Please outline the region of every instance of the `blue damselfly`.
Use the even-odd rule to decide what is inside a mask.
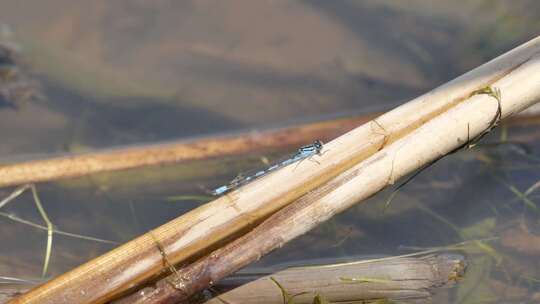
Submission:
[[[220,195],[230,191],[248,183],[254,180],[271,172],[291,164],[308,158],[315,155],[320,155],[323,147],[322,141],[317,140],[312,144],[300,147],[297,152],[290,157],[283,160],[275,163],[267,168],[263,170],[258,171],[251,175],[245,176],[241,174],[227,184],[215,189],[211,193],[214,195]]]

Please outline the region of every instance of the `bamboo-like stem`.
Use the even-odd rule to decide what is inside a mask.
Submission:
[[[19,297],[9,303],[61,304],[66,303],[104,303],[142,282],[152,278],[164,268],[163,253],[171,264],[176,264],[207,252],[214,246],[240,233],[293,201],[298,200],[291,207],[297,210],[288,223],[286,238],[281,234],[272,234],[271,238],[260,240],[269,247],[277,246],[305,232],[355,203],[372,195],[398,178],[431,162],[485,131],[491,125],[499,107],[493,97],[486,95],[472,95],[474,91],[493,85],[502,91],[502,116],[507,117],[540,100],[540,37],[531,41],[438,88],[351,131],[327,144],[322,155],[316,158],[317,162],[304,161],[298,165],[283,168],[180,217]],[[197,282],[198,277],[190,277],[184,283]],[[202,280],[209,280],[206,273],[200,273]]]
[[[124,148],[112,149],[90,153],[30,161],[0,166],[0,187],[42,182],[83,176],[98,173],[115,171],[140,167],[198,160],[221,156],[226,156],[287,148],[309,143],[310,139],[329,139],[344,133],[373,118],[373,114],[349,118],[344,118],[273,130],[228,136],[176,141],[167,143]]]
[[[404,301],[418,303],[426,303],[431,301],[433,295],[438,289],[452,287],[457,280],[462,278],[465,271],[466,263],[463,256],[454,254],[438,254],[419,257],[396,257],[352,262],[343,264],[302,267],[294,267],[268,275],[226,292],[203,303],[208,304],[239,303],[248,304],[283,303],[283,298],[282,292],[275,282],[279,283],[289,295],[295,295],[294,304],[311,304],[318,293],[331,303],[354,303],[368,300],[383,299],[393,302]],[[231,276],[215,287],[221,289],[236,283],[242,283],[243,274],[239,279]]]

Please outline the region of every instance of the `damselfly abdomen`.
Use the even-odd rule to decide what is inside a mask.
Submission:
[[[286,166],[300,161],[308,158],[315,155],[320,155],[323,147],[322,141],[317,140],[312,144],[300,147],[297,152],[290,157],[283,160],[277,162],[271,165],[265,169],[258,171],[251,175],[243,176],[245,175],[240,175],[227,184],[213,190],[212,194],[217,196],[225,193],[237,188],[271,172]]]

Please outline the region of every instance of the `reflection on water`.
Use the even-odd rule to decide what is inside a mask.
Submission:
[[[220,132],[242,128],[252,128],[351,111],[385,109],[438,85],[536,35],[538,1],[524,1],[511,6],[504,1],[464,1],[456,4],[421,0],[396,1],[225,1],[77,1],[56,0],[21,4],[0,0],[1,22],[14,32],[1,40],[18,46],[25,77],[39,83],[43,98],[0,108],[1,157],[5,159],[23,154],[70,152]],[[538,296],[539,265],[537,189],[538,127],[509,127],[507,139],[525,144],[493,144],[449,156],[421,174],[399,192],[389,208],[384,208],[387,191],[348,211],[260,261],[259,267],[280,262],[324,257],[401,254],[405,245],[422,248],[497,237],[494,241],[482,243],[467,252],[472,262],[466,280],[437,303],[461,303],[531,301]],[[175,201],[169,198],[184,195],[204,195],[204,190],[226,181],[211,178],[219,160],[85,177],[37,186],[44,206],[57,229],[119,242],[130,239],[201,204],[200,198]],[[3,217],[0,223],[0,275],[34,278],[40,276],[47,233]],[[57,275],[112,248],[109,244],[55,235],[49,275]],[[43,225],[28,192],[0,211]],[[492,134],[489,140],[496,143],[500,134]],[[4,188],[0,193],[4,197],[12,190]],[[229,167],[232,171],[249,164]]]

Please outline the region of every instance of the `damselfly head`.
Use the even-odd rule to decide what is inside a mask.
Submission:
[[[318,154],[322,149],[323,147],[323,142],[320,140],[315,140],[315,142],[313,144],[317,151]]]

